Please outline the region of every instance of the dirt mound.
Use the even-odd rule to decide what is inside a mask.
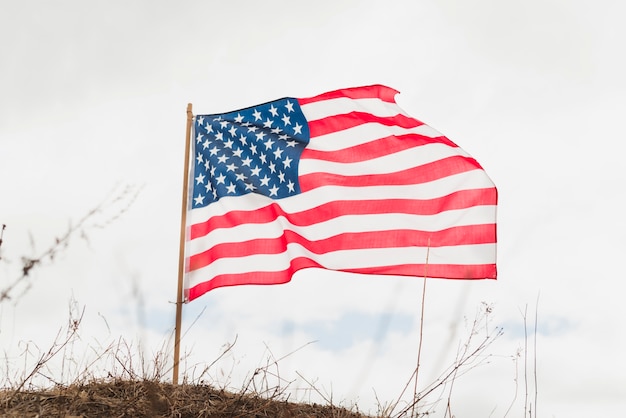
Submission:
[[[260,417],[281,418],[301,417],[364,418],[362,414],[338,407],[295,403],[248,394],[235,394],[202,385],[176,385],[146,381],[116,381],[56,388],[44,391],[22,391],[15,393],[9,390],[0,392],[0,417],[59,417],[63,418],[158,417],[196,418],[201,417],[229,418],[240,417]]]

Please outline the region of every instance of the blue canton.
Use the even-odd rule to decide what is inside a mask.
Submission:
[[[200,208],[214,202],[225,196],[233,196],[255,193],[278,199],[298,194],[300,190],[298,179],[298,163],[303,150],[309,141],[309,130],[307,122],[295,98],[286,98],[280,100],[224,114],[208,115],[199,115],[195,117],[195,133],[192,208]]]

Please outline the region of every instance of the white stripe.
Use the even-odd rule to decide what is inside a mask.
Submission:
[[[276,238],[282,235],[284,230],[290,230],[310,241],[322,240],[343,233],[371,232],[407,229],[418,231],[434,232],[457,226],[464,226],[486,224],[493,224],[496,214],[496,206],[476,206],[470,208],[446,211],[435,215],[420,215],[387,213],[379,214],[355,215],[347,215],[306,226],[294,225],[282,216],[268,223],[260,224],[240,224],[230,228],[219,228],[202,237],[191,240],[188,244],[189,254],[196,254],[207,250],[218,244],[232,242],[243,242],[255,239],[267,239]]]
[[[410,117],[396,104],[383,101],[377,98],[352,99],[344,97],[309,103],[300,107],[302,111],[308,121],[312,121],[338,115],[345,114],[352,112],[363,112],[382,117],[391,117],[400,114]]]
[[[446,264],[472,265],[479,264],[491,264],[495,263],[496,244],[483,244],[430,248],[416,247],[394,248],[347,250],[342,250],[320,255],[314,254],[298,244],[292,243],[287,245],[287,251],[279,254],[265,254],[234,258],[224,258],[216,260],[206,267],[187,273],[187,289],[221,274],[236,274],[254,272],[278,272],[288,268],[291,260],[297,257],[306,257],[314,260],[326,268],[334,270],[344,270],[406,264],[418,264],[425,263],[427,252],[429,265]]]
[[[293,213],[303,211],[316,207],[323,203],[331,201],[385,199],[432,199],[445,196],[456,191],[489,188],[493,188],[494,184],[485,174],[483,170],[477,169],[429,182],[414,185],[398,186],[375,186],[355,188],[349,187],[330,186],[322,187],[297,195],[275,201],[271,198],[254,193],[241,196],[225,197],[205,207],[192,210],[188,212],[187,223],[191,225],[203,222],[214,216],[220,216],[234,210],[247,211],[256,210],[274,203],[279,204],[286,213]]]
[[[331,173],[341,175],[353,176],[377,174],[386,174],[417,167],[443,159],[454,156],[466,156],[464,152],[459,148],[451,147],[445,144],[439,143],[432,143],[411,148],[392,154],[386,154],[378,158],[364,161],[349,163],[332,162],[308,158],[300,160],[298,167],[299,175],[315,173]]]
[[[308,149],[323,151],[335,151],[371,142],[393,135],[417,134],[431,138],[444,136],[427,125],[422,125],[412,128],[405,128],[397,126],[388,126],[377,123],[366,123],[351,128],[311,138],[310,142],[307,146]]]

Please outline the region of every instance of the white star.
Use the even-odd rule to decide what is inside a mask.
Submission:
[[[253,126],[249,126],[248,129],[248,133],[255,132],[258,128],[256,126],[252,125]]]
[[[286,134],[281,134],[279,137],[280,140],[286,140],[290,137]]]
[[[198,153],[197,157],[196,158],[196,159],[198,163],[198,164],[202,164],[203,160],[203,157],[201,153]]]
[[[232,163],[226,166],[227,167],[227,171],[232,171],[234,172],[237,168],[236,164]]]
[[[294,111],[293,107],[293,103],[292,103],[289,101],[288,100],[285,106],[286,107],[288,112],[290,113]]]
[[[239,158],[241,158],[241,157],[243,150],[239,148],[233,151],[233,155]]]
[[[264,132],[260,132],[256,134],[257,141],[262,141],[263,139],[266,135]]]
[[[268,186],[270,178],[266,175],[265,174],[264,178],[260,179],[260,182],[262,186]]]
[[[196,205],[200,205],[203,204],[204,196],[199,194],[198,195],[198,196],[194,198],[195,202]]]
[[[209,148],[207,147],[210,145],[210,141],[207,139],[206,139],[203,144],[203,149]]]
[[[215,135],[217,140],[222,141],[223,141],[223,133],[221,132],[219,132]]]
[[[204,122],[204,118],[203,116],[199,116],[197,119],[197,121],[198,125],[202,125]]]
[[[286,182],[285,181],[285,172],[284,174],[281,170],[278,174],[278,179],[279,177],[280,183]]]
[[[202,139],[203,135],[200,133],[199,132],[196,139],[197,143],[200,143]]]
[[[290,164],[293,160],[288,157],[287,156],[283,162],[283,164],[285,168],[290,167]]]
[[[294,127],[294,134],[301,134],[302,125],[298,124],[300,123],[295,123],[297,124]]]
[[[211,182],[207,182],[207,184],[205,186],[206,192],[208,192],[212,190],[212,186]]]
[[[204,174],[200,173],[195,179],[197,183],[195,184],[203,184],[204,182]]]
[[[218,157],[218,162],[223,164],[224,163],[225,163],[228,158],[226,155],[222,155]]]
[[[250,162],[251,164],[252,160],[250,157],[246,157],[246,158],[242,160],[242,164],[243,166],[247,166],[250,167]]]
[[[265,164],[267,163],[267,157],[265,153],[261,153],[259,157],[262,163]]]
[[[256,120],[260,120],[261,118],[261,113],[257,110],[259,109],[255,109],[254,113],[253,114],[253,115],[255,119]]]
[[[278,134],[281,132],[281,129],[278,127],[275,128],[271,130],[272,133],[277,135]]]
[[[209,133],[213,133],[213,129],[212,125],[207,122],[206,126],[205,127],[206,132]]]
[[[207,172],[210,168],[210,161],[208,160],[206,160],[204,164],[205,170],[207,170]]]
[[[250,183],[246,183],[245,185],[245,189],[251,191],[252,191],[256,188],[255,187],[254,185]]]
[[[259,168],[258,166],[252,169],[251,170],[251,174],[252,176],[256,176],[258,177],[261,170],[261,168]]]
[[[235,122],[239,124],[241,124],[243,120],[243,116],[241,116],[238,112],[238,114],[235,118]]]
[[[221,121],[220,124],[221,128],[223,129],[227,127],[228,126],[228,122],[226,121]]]
[[[242,145],[246,145],[247,141],[247,140],[246,136],[242,134],[240,138],[239,137],[239,141],[240,141]]]
[[[276,170],[274,162],[271,162],[268,167],[272,173],[275,173]]]
[[[295,186],[293,182],[290,180],[287,184],[287,186],[290,192],[294,192],[295,191],[294,186]]]
[[[233,138],[235,136],[237,132],[235,126],[231,126],[230,130],[229,131],[229,132]]]
[[[228,193],[232,193],[235,194],[236,185],[235,185],[231,182],[227,187],[226,185],[227,191]]]
[[[277,196],[277,192],[279,189],[275,184],[273,187],[269,189],[270,193],[270,196]]]
[[[214,166],[212,166],[210,172],[211,177],[214,177],[215,175],[216,167]]]
[[[233,144],[234,142],[230,139],[224,143],[224,147],[232,149]]]
[[[246,178],[246,176],[242,173],[237,173],[236,176],[237,180],[242,181],[240,182],[245,182]]]
[[[226,176],[225,176],[222,174],[220,174],[220,175],[216,177],[217,183],[218,184],[225,184],[225,182]]]
[[[219,152],[219,148],[218,150],[217,146],[215,146],[209,151],[211,156],[215,156]]]
[[[278,113],[277,108],[274,107],[273,104],[272,104],[269,110],[270,112],[274,117],[278,116]]]
[[[265,144],[266,148],[266,150],[271,148],[274,142],[270,137],[264,144]]]
[[[263,122],[264,127],[269,128],[271,128],[273,123],[273,121],[269,118],[268,117],[264,123]]]
[[[255,144],[251,144],[250,146],[250,150],[253,156],[254,155],[257,153],[257,146]]]
[[[274,152],[275,159],[279,160],[280,159],[283,152],[283,150],[279,147],[277,147],[277,148]]]
[[[290,119],[290,117],[285,114],[282,118],[283,122],[284,122],[285,126],[291,124]]]
[[[296,141],[294,140],[289,140],[291,141],[287,141],[287,147],[295,147],[296,143]]]

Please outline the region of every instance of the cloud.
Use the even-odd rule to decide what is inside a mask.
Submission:
[[[413,325],[414,318],[408,315],[394,315],[393,313],[369,314],[348,311],[342,313],[340,317],[329,321],[313,321],[297,324],[289,320],[283,322],[280,326],[282,333],[286,336],[293,334],[295,329],[307,334],[317,341],[317,345],[323,350],[339,351],[352,346],[357,341],[371,341],[379,345],[384,345],[388,333],[398,332],[407,334]]]
[[[565,334],[574,333],[579,329],[572,320],[566,317],[552,316],[537,319],[536,329],[535,326],[535,316],[533,312],[527,312],[525,321],[523,313],[520,313],[520,317],[518,321],[504,321],[500,326],[506,331],[505,334],[507,338],[518,340],[526,338],[532,339],[536,333],[543,336],[550,337],[558,337]]]

